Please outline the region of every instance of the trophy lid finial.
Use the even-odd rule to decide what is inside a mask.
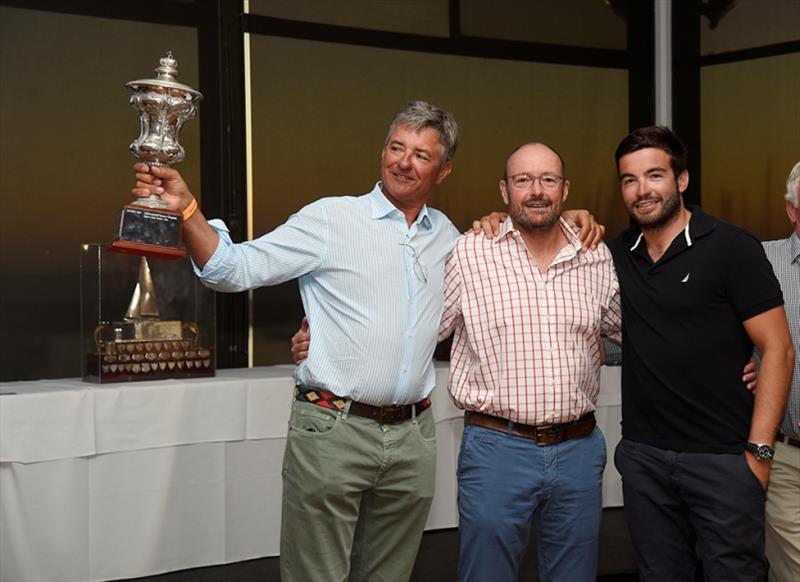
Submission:
[[[159,62],[160,66],[154,70],[156,71],[158,80],[165,80],[174,81],[178,76],[178,62],[173,56],[171,49],[164,56],[160,58]]]

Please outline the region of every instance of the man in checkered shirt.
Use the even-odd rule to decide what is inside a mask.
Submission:
[[[619,341],[621,320],[618,283],[609,249],[602,244],[595,250],[584,250],[571,228],[559,217],[570,188],[561,157],[547,145],[529,142],[511,154],[499,187],[509,213],[495,239],[470,233],[460,238],[445,267],[445,295],[440,340],[454,331],[449,389],[456,406],[467,410],[458,471],[458,493],[460,546],[459,579],[463,582],[516,581],[532,525],[538,532],[541,580],[595,581],[596,577],[603,472],[606,462],[606,444],[594,418],[602,356],[600,346],[602,332]]]
[[[800,161],[791,170],[786,183],[786,211],[793,228],[792,234],[787,238],[763,243],[766,254],[773,267],[783,292],[786,312],[796,355],[788,405],[777,436],[766,504],[766,552],[770,567],[769,582],[788,582],[800,580],[800,362],[800,284]]]

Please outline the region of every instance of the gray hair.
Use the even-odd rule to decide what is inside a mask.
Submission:
[[[452,114],[426,102],[418,100],[409,103],[396,114],[390,125],[385,142],[385,146],[389,143],[392,134],[396,127],[400,126],[405,127],[417,132],[430,128],[437,130],[439,135],[439,142],[442,148],[443,163],[450,161],[454,156],[458,143],[459,128]]]
[[[786,191],[785,198],[792,206],[796,208],[800,207],[800,203],[798,191],[800,188],[800,162],[797,162],[791,171],[786,182]]]

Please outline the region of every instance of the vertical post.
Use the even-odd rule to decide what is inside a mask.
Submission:
[[[452,40],[461,36],[461,0],[449,0],[449,36]]]
[[[629,60],[629,128],[632,130],[640,127],[652,125],[655,121],[655,86],[654,63],[655,55],[654,6],[655,0],[638,0],[627,4],[627,48]]]
[[[672,123],[672,28],[672,5],[671,1],[658,0],[655,4],[654,24],[655,36],[655,56],[654,60],[655,76],[655,124],[671,127]]]
[[[701,168],[701,129],[700,108],[701,104],[700,67],[701,0],[685,0],[678,2],[672,2],[672,100],[672,127],[689,146],[688,168],[690,176],[689,186],[684,196],[684,202],[691,204],[700,204]]]
[[[234,241],[243,241],[247,236],[247,208],[244,73],[244,13],[242,0],[197,0],[200,88],[204,98],[200,130],[202,207],[205,215],[224,219]],[[228,294],[218,293],[217,298],[217,365],[221,368],[248,366],[248,341],[250,320],[247,293]]]

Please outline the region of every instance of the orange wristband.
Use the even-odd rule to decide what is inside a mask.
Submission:
[[[197,200],[193,198],[192,202],[189,205],[182,213],[182,218],[183,222],[188,221],[194,214],[198,208]]]

